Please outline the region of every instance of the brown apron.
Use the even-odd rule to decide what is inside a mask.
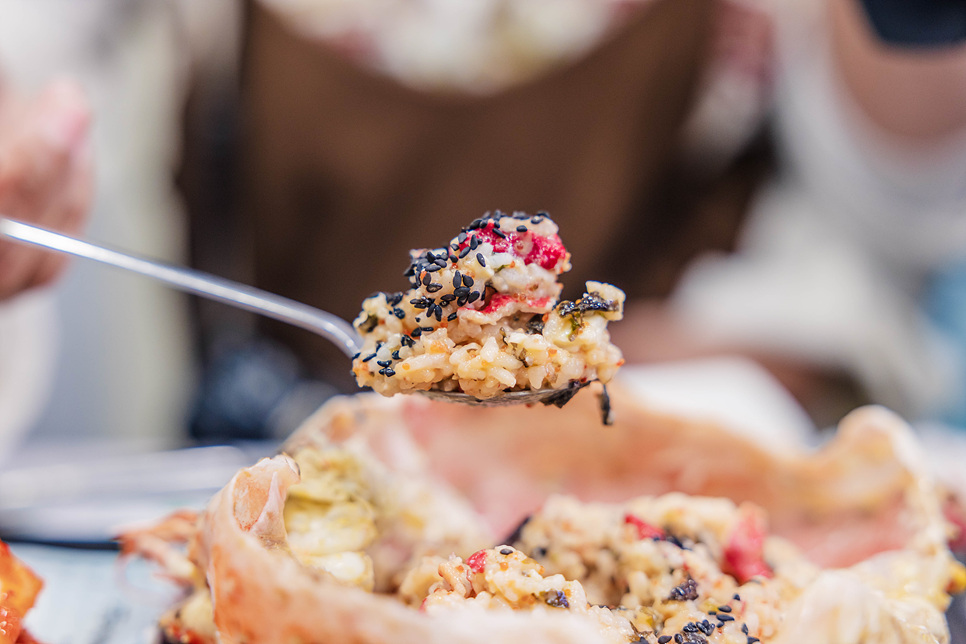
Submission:
[[[578,295],[585,279],[608,280],[636,296],[665,293],[678,269],[695,248],[729,244],[734,222],[709,226],[667,197],[668,187],[686,195],[688,184],[676,178],[681,131],[707,58],[715,7],[712,0],[655,0],[587,56],[508,90],[485,97],[435,95],[417,91],[351,63],[324,44],[300,37],[279,16],[252,2],[247,22],[242,91],[241,208],[249,231],[256,285],[353,319],[364,297],[377,290],[404,290],[409,248],[443,246],[464,225],[489,210],[548,211],[560,226],[562,238],[573,256],[574,271],[564,276],[565,294]],[[311,333],[267,323],[266,330],[293,347],[309,364],[330,365],[344,378],[349,363]]]

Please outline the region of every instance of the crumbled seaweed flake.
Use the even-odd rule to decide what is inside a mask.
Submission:
[[[373,315],[368,315],[365,321],[359,325],[359,331],[362,333],[368,333],[374,330],[378,324],[379,320],[377,316]]]
[[[525,329],[528,334],[537,334],[542,333],[545,323],[542,314],[536,314],[527,323]]]
[[[614,420],[609,396],[606,385],[602,385],[601,391],[599,395],[599,408],[600,406],[602,424],[606,426],[612,425]]]
[[[541,401],[545,405],[553,405],[560,408],[567,404],[580,389],[590,384],[590,381],[585,382],[581,382],[577,380],[572,380],[564,387]]]
[[[672,589],[668,597],[668,601],[681,601],[694,600],[698,598],[697,583],[694,579],[689,578]]]
[[[616,302],[603,298],[596,292],[591,292],[586,294],[575,302],[565,301],[561,302],[558,308],[559,314],[562,316],[572,315],[576,312],[582,313],[589,312],[613,312],[618,310],[619,306]]]
[[[529,515],[524,518],[508,537],[504,541],[505,543],[512,544],[518,543],[522,537],[522,531],[531,519],[533,515]]]
[[[569,608],[569,603],[566,596],[562,591],[556,590],[546,591],[544,599],[546,604],[552,607]]]

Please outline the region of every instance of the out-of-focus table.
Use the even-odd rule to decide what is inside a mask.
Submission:
[[[28,614],[26,625],[32,634],[46,644],[148,644],[157,641],[156,620],[175,598],[175,589],[156,577],[148,564],[138,561],[122,568],[116,552],[108,551],[13,543],[10,548],[44,579],[45,586],[34,609]]]

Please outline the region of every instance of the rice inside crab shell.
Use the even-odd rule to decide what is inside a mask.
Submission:
[[[478,642],[683,643],[789,644],[800,641],[867,643],[948,642],[944,612],[952,593],[963,591],[966,573],[946,547],[950,531],[941,511],[942,493],[922,461],[911,432],[896,416],[880,408],[860,409],[844,419],[836,437],[816,453],[770,451],[712,424],[651,413],[624,390],[614,388],[619,417],[611,429],[587,431],[596,415],[592,399],[580,397],[563,416],[538,408],[512,410],[445,405],[414,397],[387,399],[372,395],[332,400],[283,446],[287,454],[241,470],[202,515],[187,559],[196,572],[182,576],[192,595],[164,621],[172,641],[215,642]],[[169,571],[183,568],[162,555]]]
[[[482,401],[508,391],[562,389],[596,380],[609,382],[623,362],[620,350],[611,343],[606,324],[623,316],[624,293],[611,285],[587,281],[587,293],[575,302],[558,301],[562,286],[556,278],[570,268],[570,256],[559,238],[557,226],[546,214],[498,213],[474,221],[442,248],[414,250],[408,275],[412,288],[405,292],[376,294],[366,299],[354,325],[363,339],[363,348],[353,361],[353,372],[359,384],[386,395],[415,390],[459,391]]]

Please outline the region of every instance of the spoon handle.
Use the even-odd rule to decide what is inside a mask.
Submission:
[[[358,334],[348,322],[332,314],[278,295],[203,272],[135,256],[35,226],[0,216],[0,234],[17,241],[104,263],[153,278],[179,290],[201,296],[288,323],[319,334],[334,343],[350,358],[360,351],[361,344]]]

